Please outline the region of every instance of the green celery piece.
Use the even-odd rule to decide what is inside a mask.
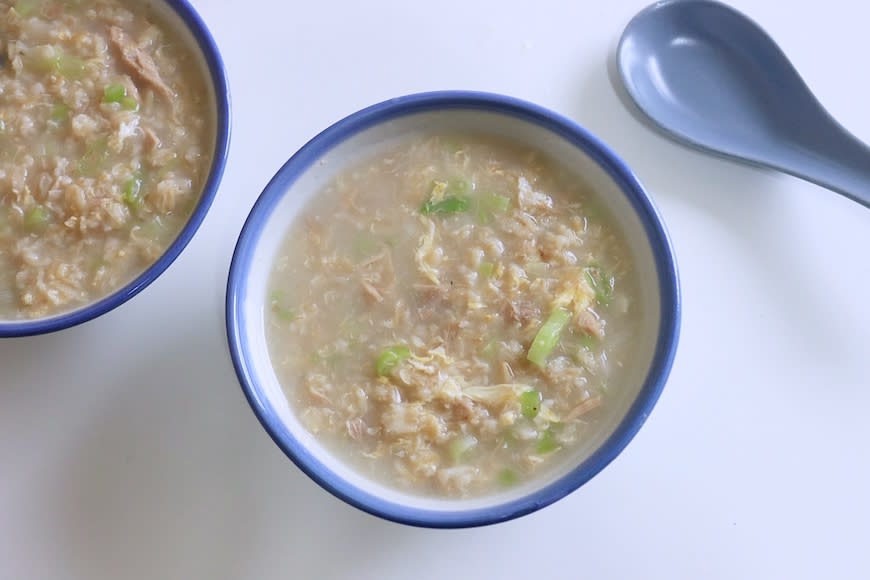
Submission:
[[[518,479],[516,473],[512,470],[508,468],[504,468],[498,473],[497,479],[500,485],[504,487],[510,487],[516,484]]]
[[[14,4],[14,9],[17,14],[23,18],[27,18],[33,15],[40,7],[42,0],[19,0]]]
[[[52,108],[50,116],[50,120],[56,122],[60,122],[64,120],[68,117],[70,110],[68,106],[64,104],[60,103],[61,104],[55,104]]]
[[[615,282],[614,278],[602,268],[597,265],[593,264],[585,267],[584,274],[587,282],[594,291],[596,300],[600,305],[605,306],[609,303],[613,294]]]
[[[291,308],[284,308],[276,305],[273,306],[273,310],[278,318],[282,320],[289,321],[294,321],[297,317],[295,310]]]
[[[579,341],[580,347],[585,350],[590,350],[597,344],[597,340],[595,336],[591,334],[584,333],[580,336]]]
[[[118,103],[124,110],[134,111],[138,110],[139,104],[135,99],[127,95],[126,88],[121,84],[116,83],[105,86],[104,90],[103,103]]]
[[[493,275],[495,268],[495,264],[491,262],[481,262],[478,268],[478,275],[484,278],[489,278]]]
[[[533,388],[522,393],[520,396],[521,411],[523,416],[530,419],[534,419],[539,414],[542,398],[541,393]]]
[[[120,99],[119,103],[124,110],[131,111],[137,111],[139,107],[138,103],[133,97],[125,96]]]
[[[44,74],[59,74],[64,77],[75,80],[83,77],[86,71],[86,65],[85,61],[75,56],[64,54],[59,47],[49,46],[50,50],[46,51],[41,48],[36,48],[28,54],[26,61],[27,65],[35,71]]]
[[[428,200],[422,204],[419,211],[422,215],[439,214],[452,214],[465,212],[469,209],[471,204],[469,198],[465,196],[450,195],[445,197],[439,201],[435,202]]]
[[[390,374],[401,361],[410,357],[410,351],[408,347],[404,345],[395,345],[382,350],[376,360],[376,372],[378,376],[386,376]]]
[[[550,453],[556,450],[559,446],[551,430],[549,429],[540,434],[536,444],[536,452],[542,455]]]
[[[493,212],[503,212],[509,210],[511,203],[510,198],[505,196],[490,193],[483,197],[483,203],[487,209]]]
[[[116,83],[105,86],[104,89],[103,102],[108,103],[119,103],[127,94],[126,88],[121,83]]]
[[[69,55],[59,54],[57,58],[57,71],[66,78],[75,80],[83,77],[86,71],[86,65],[84,61],[77,57]]]
[[[41,230],[48,222],[49,216],[45,208],[42,206],[37,205],[27,211],[24,217],[24,224],[27,230],[32,232]]]
[[[547,359],[558,343],[560,338],[561,333],[571,317],[570,313],[566,310],[562,308],[556,308],[551,313],[548,318],[541,327],[535,337],[530,347],[527,355],[527,359],[534,364],[540,367],[544,367]]]
[[[269,296],[271,308],[273,312],[279,319],[287,321],[293,321],[298,317],[295,309],[282,305],[285,301],[285,296],[283,292],[279,290],[276,290],[271,292]]]
[[[476,204],[479,223],[485,225],[489,223],[491,214],[504,212],[510,208],[510,198],[496,194],[488,193],[478,198]]]
[[[142,185],[142,181],[141,177],[135,176],[124,182],[122,186],[122,199],[130,210],[137,210],[143,205]]]
[[[517,440],[512,430],[505,430],[502,435],[502,443],[499,447],[506,449],[510,448],[516,445],[518,441]]]

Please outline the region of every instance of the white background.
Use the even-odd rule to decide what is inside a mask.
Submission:
[[[0,579],[461,578],[870,578],[870,209],[793,178],[708,157],[672,143],[647,128],[624,106],[608,75],[609,62],[623,26],[648,0],[365,2],[194,1],[224,54],[233,96],[233,139],[226,174],[210,214],[189,247],[162,277],[134,300],[99,320],[54,335],[0,341]],[[235,239],[257,195],[286,158],[324,127],[359,108],[399,94],[445,88],[492,90],[531,100],[577,120],[617,150],[645,183],[669,226],[681,270],[684,305],[682,339],[669,383],[648,422],[622,455],[586,486],[550,508],[509,523],[475,530],[437,531],[403,527],[363,514],[328,495],[294,467],[262,430],[244,399],[228,358],[223,317],[225,283]],[[733,0],[776,38],[829,110],[863,140],[870,140],[866,34],[870,5],[853,0]]]

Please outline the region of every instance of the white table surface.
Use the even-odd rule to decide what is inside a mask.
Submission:
[[[0,579],[461,578],[870,578],[870,211],[835,194],[793,178],[704,156],[672,143],[645,127],[624,106],[607,73],[620,30],[648,0],[365,2],[194,1],[222,50],[232,87],[233,135],[229,163],[213,208],[189,247],[162,277],[133,301],[94,322],[52,335],[0,341]],[[681,270],[684,307],[681,343],[670,380],[646,425],[618,459],[580,490],[547,509],[506,524],[473,530],[441,531],[417,529],[377,520],[334,499],[293,466],[261,428],[243,397],[229,360],[222,317],[225,283],[235,239],[257,195],[285,159],[319,130],[361,107],[399,94],[445,88],[492,90],[531,100],[577,120],[613,147],[637,171],[666,219]],[[775,37],[830,111],[863,140],[870,140],[866,34],[870,4],[853,0],[733,0]]]

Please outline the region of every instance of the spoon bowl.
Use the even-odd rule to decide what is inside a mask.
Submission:
[[[785,172],[835,191],[870,208],[870,148],[847,131],[824,109],[781,49],[760,26],[735,9],[714,0],[666,0],[647,7],[629,22],[617,47],[617,69],[629,95],[649,121],[672,138],[698,149]]]

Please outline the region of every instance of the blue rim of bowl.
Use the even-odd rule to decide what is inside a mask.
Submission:
[[[112,310],[134,297],[165,271],[181,253],[193,237],[211,206],[224,172],[229,149],[231,126],[230,90],[222,57],[214,40],[203,20],[187,0],[163,0],[166,4],[180,17],[193,36],[207,63],[215,96],[216,119],[214,152],[210,169],[199,199],[184,227],[173,242],[155,262],[128,284],[105,297],[83,307],[48,318],[16,321],[0,321],[0,338],[39,335],[66,329],[91,320]]]
[[[394,522],[428,528],[456,528],[489,525],[526,515],[557,501],[580,487],[610,463],[627,445],[645,422],[660,395],[669,374],[678,343],[681,311],[678,275],[673,249],[659,213],[641,184],[628,167],[601,141],[567,118],[534,104],[500,94],[466,91],[439,91],[409,95],[382,102],[359,111],[334,124],[313,138],[286,162],[267,185],[255,204],[244,225],[237,243],[229,272],[226,301],[227,333],[232,360],[244,393],[258,419],[275,442],[304,473],[336,497],[366,512]],[[636,398],[623,419],[608,439],[580,465],[556,481],[523,497],[498,505],[467,510],[443,511],[409,507],[379,498],[341,479],[290,435],[286,440],[279,434],[288,432],[270,403],[247,361],[251,359],[251,346],[244,338],[245,321],[240,311],[247,296],[247,273],[264,224],[277,204],[299,176],[339,143],[372,126],[401,117],[429,111],[451,109],[476,110],[506,115],[536,124],[574,144],[603,168],[620,188],[641,220],[654,255],[659,281],[661,316],[657,345],[648,374]]]

